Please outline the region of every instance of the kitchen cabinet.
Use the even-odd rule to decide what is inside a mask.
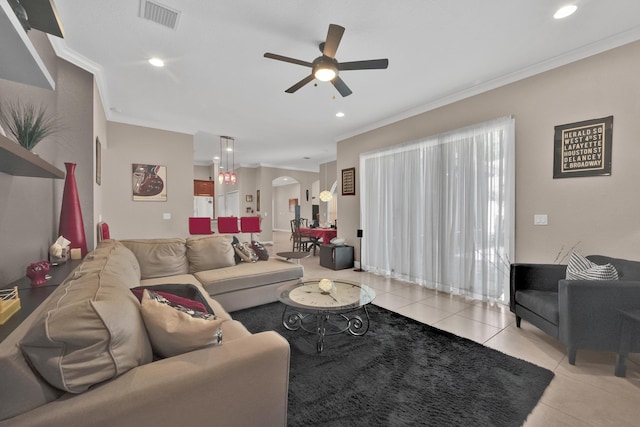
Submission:
[[[194,180],[194,196],[207,196],[214,197],[214,181],[198,180]]]

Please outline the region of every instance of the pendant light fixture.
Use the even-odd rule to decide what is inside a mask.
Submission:
[[[218,180],[220,184],[236,184],[237,180],[237,176],[235,172],[235,139],[228,136],[220,136],[220,163],[219,170],[224,168],[224,172],[220,170],[218,176]],[[231,157],[231,173],[229,167],[229,157]],[[223,162],[226,166],[222,167]]]

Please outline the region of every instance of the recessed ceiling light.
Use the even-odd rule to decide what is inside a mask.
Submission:
[[[575,5],[565,5],[556,11],[556,13],[552,16],[556,19],[562,19],[567,17],[571,15],[577,10],[577,6]]]
[[[214,156],[213,158],[214,160],[218,160],[221,158],[218,156]]]
[[[150,64],[156,67],[164,67],[164,62],[162,59],[154,57],[155,58],[150,58],[148,61]]]
[[[337,114],[336,112],[336,117],[343,117],[346,115],[342,112],[338,112]]]

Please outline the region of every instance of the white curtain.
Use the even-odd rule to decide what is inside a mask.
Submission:
[[[515,122],[510,116],[378,151],[360,155],[361,224],[364,234],[362,245],[362,263],[367,271],[413,282],[432,288],[484,300],[506,303],[509,297],[509,262],[513,258],[515,187],[514,156]]]

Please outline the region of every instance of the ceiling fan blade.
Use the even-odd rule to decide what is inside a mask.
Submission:
[[[337,76],[331,81],[334,86],[343,97],[349,96],[352,92],[349,88],[339,76]]]
[[[337,68],[342,71],[343,70],[351,70],[374,69],[386,69],[389,63],[388,59],[378,59],[374,60],[368,60],[348,62],[338,63]]]
[[[329,27],[326,40],[324,44],[323,51],[323,55],[334,58],[345,29],[344,27],[330,23]]]
[[[289,88],[284,92],[289,93],[293,93],[295,92],[302,87],[313,80],[314,80],[314,76],[311,74]]]
[[[264,57],[281,61],[295,64],[308,67],[312,67],[312,63],[280,55],[271,53],[266,53],[265,52]]]

